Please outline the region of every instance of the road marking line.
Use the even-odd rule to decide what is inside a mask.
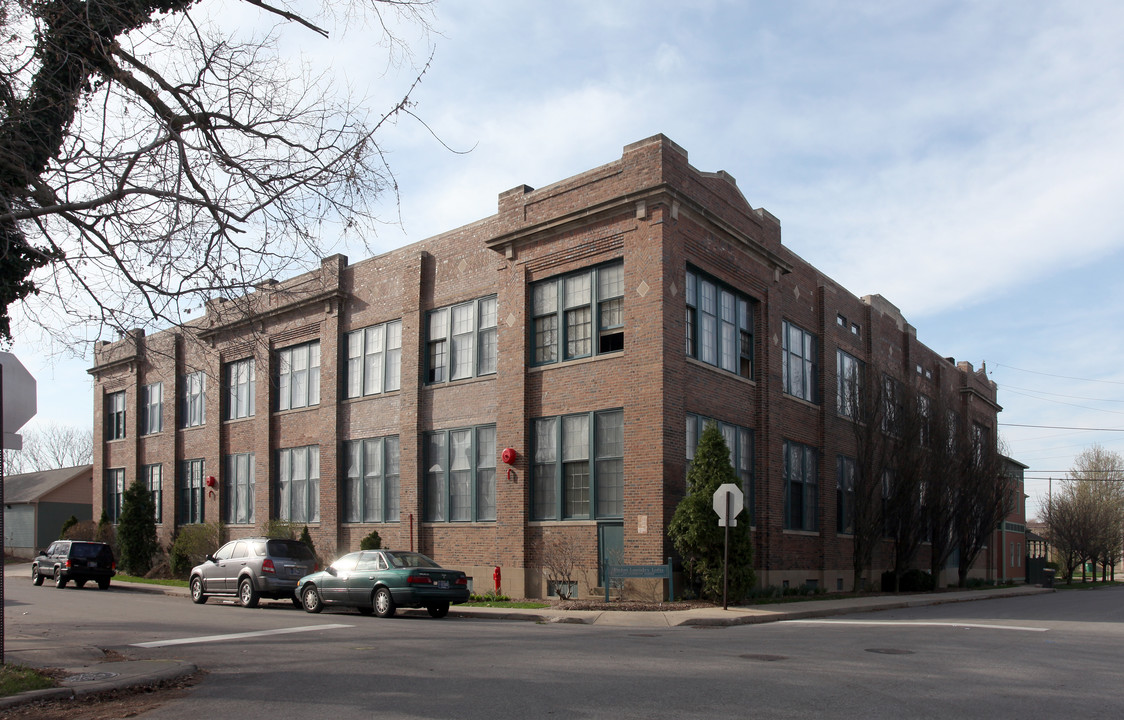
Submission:
[[[135,647],[151,648],[198,643],[217,642],[240,639],[331,629],[350,628],[354,625],[336,624],[305,626],[299,627],[231,634],[184,638],[131,644]]]
[[[1032,632],[1047,632],[1048,628],[1035,627],[947,622],[905,621],[873,621],[796,619],[783,621],[787,623],[820,624],[883,626],[917,626],[950,627],[982,629],[1014,630]]]

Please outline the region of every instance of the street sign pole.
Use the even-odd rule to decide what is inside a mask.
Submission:
[[[724,611],[728,609],[727,603],[728,593],[728,558],[729,542],[730,522],[725,522],[725,529],[724,564],[724,576],[723,609]],[[725,495],[725,500],[726,510],[725,517],[730,519],[730,507],[732,494],[728,492]]]
[[[5,530],[3,509],[4,505],[4,488],[6,473],[5,463],[6,459],[5,443],[3,442],[4,434],[3,371],[4,365],[0,362],[0,558],[6,558],[6,545],[4,537]],[[4,572],[0,567],[0,666],[4,665],[5,650],[4,643],[5,631],[3,618],[4,612]]]

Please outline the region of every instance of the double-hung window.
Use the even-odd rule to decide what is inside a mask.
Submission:
[[[841,416],[854,420],[858,420],[858,411],[861,406],[861,378],[862,366],[859,360],[841,349],[837,349],[837,413]]]
[[[158,524],[162,523],[162,465],[158,464],[150,464],[142,467],[142,476],[150,494],[154,507],[154,521]]]
[[[619,261],[535,283],[531,289],[532,311],[532,364],[539,365],[621,351],[624,347],[624,289],[623,262]]]
[[[163,400],[162,383],[158,382],[142,386],[141,391],[140,435],[144,435],[162,432]]]
[[[255,362],[253,358],[248,358],[232,362],[226,364],[226,381],[227,387],[226,410],[226,419],[230,420],[251,417],[255,415],[255,395],[256,379]]]
[[[126,411],[125,407],[126,399],[126,391],[119,391],[106,395],[106,440],[113,440],[123,439],[126,435]]]
[[[427,331],[426,378],[428,383],[439,383],[492,374],[496,373],[497,357],[497,296],[490,296],[465,303],[433,310],[427,316]]]
[[[792,396],[811,402],[817,402],[817,387],[816,383],[817,371],[817,349],[816,336],[789,322],[784,320],[782,336],[782,367],[784,392]]]
[[[855,475],[855,460],[840,454],[837,458],[837,480],[836,493],[837,515],[837,533],[850,534],[854,532]]]
[[[496,427],[489,425],[427,433],[425,437],[425,475],[424,479],[425,517],[428,522],[490,522],[496,519],[495,481],[496,475]]]
[[[699,440],[708,423],[715,422],[722,434],[730,454],[730,461],[739,478],[743,494],[746,515],[751,525],[755,525],[754,435],[754,430],[723,422],[717,422],[710,418],[688,413],[686,417],[686,444],[688,469],[693,461]]]
[[[179,524],[204,523],[204,459],[191,459],[183,462],[177,484],[177,512]]]
[[[753,378],[754,343],[753,339],[754,313],[753,301],[745,295],[702,273],[689,269],[686,274],[685,300],[686,304],[686,351],[688,356],[747,378]]]
[[[347,333],[347,398],[353,398],[399,390],[401,374],[401,320],[396,320]]]
[[[609,410],[596,412],[536,419],[533,428],[533,456],[532,513],[535,520],[554,519],[618,518],[623,516],[623,410]]]
[[[106,501],[105,510],[110,522],[115,524],[120,520],[125,489],[125,470],[121,468],[111,468],[106,470],[107,477],[106,488]]]
[[[277,519],[293,522],[319,522],[320,459],[319,445],[283,449],[278,452]]]
[[[227,456],[222,495],[224,508],[223,517],[225,524],[254,524],[254,501],[255,465],[253,453],[235,453]]]
[[[396,435],[382,438],[372,438],[347,442],[345,446],[346,466],[346,482],[344,486],[342,515],[344,522],[359,523],[395,522],[400,519],[399,472],[399,439]]]
[[[279,373],[278,378],[278,410],[287,410],[318,405],[320,401],[320,341],[312,342],[282,349],[277,352]]]
[[[817,458],[815,448],[791,441],[784,440],[784,454],[783,472],[784,480],[784,529],[814,531],[818,530],[817,518],[818,512]]]
[[[203,371],[198,371],[186,375],[183,380],[183,427],[190,427],[202,426],[205,422],[205,393],[206,377]]]

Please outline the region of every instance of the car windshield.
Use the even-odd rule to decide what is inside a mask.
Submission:
[[[438,564],[426,556],[415,552],[388,552],[384,554],[393,567],[401,568],[408,567],[437,568],[441,568]]]
[[[272,557],[302,560],[313,560],[314,556],[307,546],[297,541],[277,540],[269,540],[267,543],[267,551],[269,556]]]

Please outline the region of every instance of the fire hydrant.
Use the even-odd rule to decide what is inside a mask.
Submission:
[[[499,594],[500,589],[501,585],[501,570],[499,566],[496,566],[494,570],[493,576],[496,594]]]

